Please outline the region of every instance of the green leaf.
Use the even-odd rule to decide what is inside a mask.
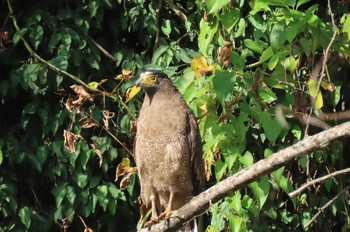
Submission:
[[[274,53],[272,48],[271,46],[267,48],[262,54],[259,60],[260,63],[262,63],[267,60],[274,55]]]
[[[2,164],[3,160],[3,153],[0,147],[0,166]]]
[[[244,167],[247,167],[253,164],[254,160],[253,156],[252,155],[249,151],[246,151],[244,155],[243,156],[239,158],[240,162],[246,166]]]
[[[229,3],[230,3],[230,0],[219,0],[221,1],[213,0],[207,0],[206,3],[206,7],[210,15],[211,14],[218,13],[218,11],[220,11],[223,7]]]
[[[243,210],[242,207],[242,202],[241,195],[240,191],[238,191],[233,195],[231,205],[235,211],[239,214],[241,214]]]
[[[265,43],[261,41],[255,41],[250,39],[246,39],[243,41],[245,45],[246,46],[251,50],[260,54],[261,54],[266,46],[266,43]]]
[[[109,202],[108,200],[108,206],[109,212],[112,214],[110,215],[115,215],[117,207],[117,201],[110,200]]]
[[[119,193],[120,195],[121,190],[120,190],[112,183],[107,183],[108,187],[108,190],[112,197],[117,200],[119,197]]]
[[[154,64],[158,64],[158,61],[161,57],[169,48],[169,46],[164,45],[160,45],[162,46],[159,46],[155,52],[154,52],[151,63]]]
[[[312,0],[299,0],[297,3],[296,9],[300,8],[298,7],[300,6],[307,3],[308,2]]]
[[[270,184],[269,179],[267,176],[262,176],[259,181],[254,182],[250,184],[250,186],[253,191],[255,197],[257,198],[259,206],[259,209],[263,209],[262,208],[266,201],[269,193],[270,188]]]
[[[225,104],[225,102],[231,95],[232,97],[233,87],[236,80],[236,74],[232,72],[226,71],[217,71],[213,79],[213,85],[217,95],[217,97],[219,101],[224,108]]]
[[[269,104],[276,100],[277,100],[277,96],[275,94],[271,89],[267,88],[259,88],[259,96],[265,103],[269,103]]]
[[[287,39],[287,35],[286,26],[284,22],[282,21],[280,21],[273,26],[270,35],[270,43],[272,48],[274,52],[277,52],[283,45],[284,47],[285,42]]]
[[[278,63],[280,55],[281,54],[277,53],[273,55],[270,60],[268,64],[268,68],[269,70],[273,70]]]
[[[43,37],[44,31],[43,32],[43,27],[39,25],[36,25],[31,28],[29,36],[34,47],[34,49],[37,49],[39,45],[40,44]]]
[[[66,189],[66,198],[71,205],[73,205],[75,201],[76,195],[76,194],[73,187],[72,186],[68,186]]]
[[[266,136],[270,141],[274,143],[277,139],[282,131],[283,127],[275,120],[277,119],[272,119],[269,113],[265,112],[261,112],[259,115],[260,119],[260,121],[264,130]]]
[[[21,32],[18,32],[16,31],[13,36],[12,41],[12,42],[15,46],[20,40],[20,33],[23,37],[25,35],[28,30],[27,28],[23,28],[19,31]]]
[[[305,27],[305,21],[303,20],[301,21],[299,21],[291,23],[288,27],[287,33],[286,37],[289,42],[292,43],[294,39]]]
[[[219,159],[219,160],[216,161],[215,166],[215,174],[217,181],[220,181],[227,171],[227,164]]]
[[[55,57],[48,62],[50,63],[56,67],[62,70],[67,70],[68,66],[68,62],[66,58],[62,56],[59,56]]]
[[[238,25],[238,29],[234,36],[236,38],[241,37],[239,36],[244,36],[246,27],[247,27],[247,24],[245,20],[243,19],[245,18],[240,18]]]
[[[342,29],[343,32],[348,39],[350,39],[350,13],[346,14],[344,14],[341,19],[341,23],[343,24]]]
[[[108,201],[107,197],[108,191],[108,189],[106,185],[101,185],[97,187],[97,191],[96,193],[97,199],[100,205],[104,210],[105,211],[107,207]]]
[[[31,218],[33,211],[32,209],[27,207],[24,207],[19,210],[18,215],[20,217],[21,221],[25,226],[28,230],[30,228],[31,220]]]
[[[236,25],[240,18],[240,10],[236,8],[226,8],[228,9],[224,9],[222,13],[218,14],[218,16],[225,29],[226,29],[228,33],[231,32],[231,31],[235,25]]]
[[[212,40],[218,29],[218,22],[216,19],[215,21],[210,23],[202,19],[200,22],[200,33],[198,37],[198,46],[201,52],[204,56],[208,56],[209,55],[208,52],[210,44],[211,44]]]
[[[164,20],[163,21],[161,27],[162,32],[163,32],[168,38],[171,32],[171,27],[170,20],[168,19]]]
[[[78,172],[76,179],[77,184],[80,188],[84,188],[87,185],[88,181],[88,176],[87,174],[79,173]]]
[[[101,182],[102,178],[102,177],[98,175],[96,175],[92,176],[89,180],[90,180],[89,186],[90,188],[94,188]]]

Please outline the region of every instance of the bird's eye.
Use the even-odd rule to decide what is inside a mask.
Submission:
[[[156,81],[156,77],[154,76],[152,76],[150,77],[151,81]]]

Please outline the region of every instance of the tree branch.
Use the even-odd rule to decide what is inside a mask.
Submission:
[[[321,208],[319,210],[313,217],[305,226],[304,228],[306,228],[310,226],[317,218],[322,212],[325,212],[323,211],[335,202],[333,201],[336,201],[340,195],[344,194],[345,192],[349,190],[350,186],[350,185],[348,186],[340,192],[326,204]]]
[[[40,62],[45,64],[51,69],[61,75],[64,75],[72,79],[76,82],[88,89],[93,91],[96,92],[96,90],[92,88],[87,84],[77,77],[63,70],[58,68],[41,57],[33,50],[29,44],[25,39],[18,24],[12,8],[11,1],[7,0],[8,7],[10,16],[13,22],[13,24],[18,34],[24,45],[30,54],[36,59]]]
[[[163,221],[149,228],[141,229],[140,232],[155,231],[174,231],[180,228],[184,224],[209,209],[210,205],[218,201],[228,195],[246,186],[250,183],[267,174],[283,166],[289,162],[310,152],[315,150],[324,148],[328,146],[330,142],[346,137],[350,136],[350,122],[347,122],[329,129],[312,136],[307,137],[295,144],[285,149],[275,153],[265,159],[261,160],[218,183],[195,197],[188,203],[173,213],[172,217],[168,221]]]
[[[181,11],[181,9],[170,0],[164,0],[167,5],[173,10],[176,15],[178,15],[180,19],[184,22],[188,21],[187,20],[187,16]]]
[[[308,182],[300,187],[300,188],[288,194],[289,197],[293,197],[298,195],[304,191],[307,188],[317,183],[322,182],[328,179],[339,175],[346,174],[350,172],[350,168],[345,169],[341,170],[329,174],[313,180]]]

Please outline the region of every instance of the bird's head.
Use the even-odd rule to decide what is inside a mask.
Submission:
[[[156,70],[148,70],[146,71],[141,73],[140,77],[136,82],[136,86],[143,88],[145,91],[150,90],[155,90],[159,88],[162,80],[168,78],[166,74],[164,72]]]

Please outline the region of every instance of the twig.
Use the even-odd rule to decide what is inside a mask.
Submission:
[[[159,16],[162,5],[162,0],[157,0],[159,1],[157,7],[155,11],[156,13],[156,33],[154,45],[153,50],[153,55],[158,47],[160,34],[160,23]]]
[[[340,175],[345,174],[350,172],[350,168],[348,168],[346,169],[340,170],[329,174],[313,180],[305,184],[298,189],[288,194],[289,197],[293,197],[298,195],[302,193],[305,189],[311,186],[316,184],[317,183],[322,182],[330,178]]]
[[[195,197],[188,203],[173,213],[172,217],[166,221],[162,221],[148,229],[141,229],[140,232],[159,231],[174,231],[193,218],[208,210],[210,203],[215,203],[226,196],[246,186],[261,177],[283,166],[289,162],[306,154],[312,151],[326,147],[331,142],[346,137],[350,137],[350,121],[321,132],[315,135],[307,137],[295,144],[285,149],[275,153],[265,159],[259,161],[218,183]]]
[[[313,217],[305,226],[304,228],[306,228],[310,226],[317,218],[322,212],[331,205],[337,200],[339,196],[345,193],[350,189],[350,185],[348,186],[340,192],[326,204],[321,208],[319,210]]]
[[[88,35],[89,40],[100,50],[103,54],[114,62],[115,62],[118,60],[114,57],[106,50],[92,38],[89,36]]]
[[[96,90],[92,88],[87,84],[77,77],[63,70],[58,68],[54,65],[42,58],[33,50],[29,44],[25,39],[22,33],[18,24],[15,16],[14,15],[13,9],[10,0],[7,0],[10,18],[12,19],[13,23],[14,26],[18,34],[24,45],[30,54],[35,57],[38,61],[43,63],[45,64],[54,71],[61,75],[64,75],[72,79],[78,83],[82,85],[88,89],[96,92]]]
[[[327,61],[329,57],[329,54],[331,46],[334,42],[337,34],[337,28],[335,24],[334,15],[331,8],[330,0],[328,0],[328,10],[331,17],[332,24],[333,28],[333,35],[325,51],[323,56],[322,69],[320,74],[319,77],[317,88],[316,99],[318,95],[319,94],[322,81],[324,76],[325,76],[326,66]],[[312,104],[309,115],[308,122],[311,117],[312,112],[313,114],[314,104]],[[307,123],[305,130],[305,136],[307,136],[308,135],[309,123]],[[316,75],[313,75],[311,78],[317,79]]]
[[[179,16],[182,21],[185,22],[187,21],[187,16],[183,13],[179,7],[174,4],[171,0],[164,0],[167,5],[173,10],[175,14]]]

